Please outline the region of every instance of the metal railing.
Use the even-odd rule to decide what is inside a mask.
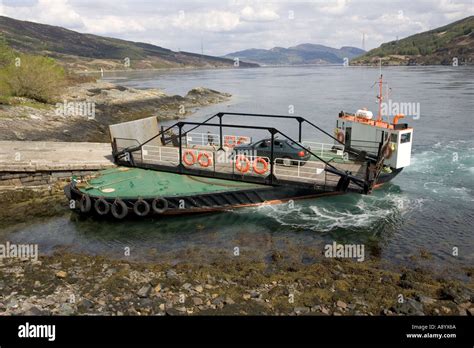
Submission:
[[[142,152],[141,156],[142,162],[157,163],[163,162],[164,163],[168,163],[174,165],[179,165],[179,149],[175,147],[162,146],[148,145],[142,145]]]
[[[289,160],[284,158],[276,158],[275,161],[275,176],[278,178],[303,179],[306,180],[310,179],[316,181],[320,181],[325,182],[325,164],[320,162],[312,161],[293,160]],[[291,163],[287,164],[288,160]]]
[[[186,146],[215,146],[221,144],[221,138],[219,134],[210,133],[186,132]],[[248,144],[252,143],[252,138],[248,136],[230,135],[223,135],[223,146],[230,147],[234,147],[235,145]]]
[[[136,166],[136,164],[126,160],[130,154],[143,149],[147,150],[147,144],[173,128],[177,128],[178,132],[176,138],[178,142],[174,148],[177,153],[177,162],[175,151],[173,155],[175,159],[172,163],[179,163],[175,165],[150,165],[145,163],[144,167],[154,169],[184,174],[200,176],[209,176],[217,178],[268,184],[273,185],[278,184],[277,173],[298,182],[304,175],[313,176],[313,172],[307,173],[302,169],[303,165],[297,164],[296,169],[296,174],[278,166],[275,160],[274,142],[277,134],[293,142],[296,146],[310,154],[315,161],[317,167],[324,166],[324,175],[338,180],[335,190],[346,190],[350,183],[361,188],[363,192],[367,192],[367,183],[366,179],[354,175],[346,169],[336,167],[336,163],[331,163],[333,158],[329,159],[324,156],[330,145],[331,152],[335,149],[336,156],[343,147],[336,144],[321,145],[318,151],[311,149],[306,145],[301,143],[301,125],[306,122],[330,137],[342,145],[345,145],[331,135],[309,121],[301,117],[273,115],[231,113],[219,113],[212,116],[203,122],[178,122],[137,146],[133,146],[118,152],[114,152],[114,159],[120,164]],[[234,164],[229,172],[216,165],[216,151],[225,151],[223,129],[230,128],[260,130],[269,131],[271,148],[268,160],[269,174],[264,177],[260,175],[254,179],[250,172],[247,176],[237,172]],[[186,138],[188,134],[192,136],[193,131],[202,126],[219,128],[219,134],[208,132],[218,136],[219,148],[215,150],[209,150],[212,154],[213,163],[212,170],[212,175],[208,175],[210,168],[206,169],[201,166],[187,166],[183,161],[183,154],[188,150]],[[232,115],[296,119],[299,124],[299,141],[297,142],[284,133],[272,127],[231,124],[222,124],[223,115]],[[345,151],[361,156],[361,152],[346,147]],[[207,133],[201,133],[200,142],[206,142]],[[219,117],[219,123],[208,123],[215,117]],[[150,159],[150,151],[141,157]],[[156,153],[157,158],[163,159],[163,153]],[[301,173],[298,174],[298,167]]]
[[[309,141],[304,140],[302,144],[310,148],[313,152],[318,154],[320,157],[327,158],[332,158],[336,157],[341,159],[344,158],[344,145],[336,144],[332,144]]]

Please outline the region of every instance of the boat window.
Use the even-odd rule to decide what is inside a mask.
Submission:
[[[391,140],[389,140],[393,143],[397,143],[398,141],[398,135],[394,133],[391,134]]]
[[[410,142],[411,138],[411,133],[405,133],[401,134],[400,144],[401,143],[405,143]]]

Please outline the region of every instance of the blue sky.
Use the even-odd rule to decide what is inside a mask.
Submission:
[[[0,0],[0,14],[14,18],[65,27],[76,31],[151,43],[171,49],[201,52],[201,41],[205,54],[220,55],[248,48],[271,48],[276,46],[287,47],[303,43],[316,43],[334,47],[349,46],[361,47],[364,32],[366,49],[377,47],[382,43],[440,26],[474,14],[474,0],[376,0],[290,1],[196,0],[192,1],[166,0]]]

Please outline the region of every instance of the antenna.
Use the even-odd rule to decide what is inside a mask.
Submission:
[[[362,36],[362,48],[365,52],[366,49],[365,44],[365,34],[363,31]]]

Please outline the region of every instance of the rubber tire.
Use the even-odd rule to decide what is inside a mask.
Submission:
[[[110,205],[105,199],[101,197],[96,200],[94,204],[95,212],[96,210],[97,214],[102,215],[100,216],[106,215],[109,213],[110,209]],[[104,206],[104,210],[101,210],[100,207],[101,202]]]
[[[136,215],[142,217],[147,216],[150,211],[150,207],[149,203],[142,199],[138,199],[134,204],[133,209]],[[144,211],[140,211],[139,207],[141,206],[145,207],[145,209]]]
[[[85,194],[84,193],[79,201],[79,207],[81,212],[83,213],[87,213],[91,210],[92,204],[89,195]]]
[[[117,198],[111,206],[111,213],[115,218],[120,220],[126,217],[128,213],[128,208],[124,201],[118,198]],[[117,208],[119,207],[122,209],[120,214],[118,213]]]
[[[152,203],[152,208],[155,213],[160,214],[161,214],[167,211],[168,207],[168,202],[166,199],[159,197],[157,198],[155,198]],[[157,204],[159,202],[163,204],[163,207],[161,208],[158,207]]]

